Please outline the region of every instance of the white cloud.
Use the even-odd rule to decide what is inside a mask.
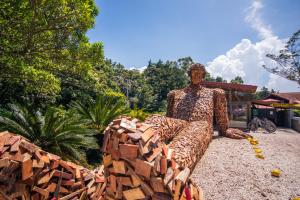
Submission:
[[[278,89],[279,91],[292,92],[298,91],[300,90],[300,86],[296,83],[276,75],[272,74],[270,74],[270,79],[267,85],[265,86],[268,88],[276,88],[276,92]]]
[[[143,72],[147,67],[148,66],[145,66],[141,67],[131,67],[130,70],[137,70],[141,72]]]
[[[245,81],[246,83],[261,86],[265,86],[269,77],[269,73],[261,65],[274,65],[275,63],[264,55],[268,53],[277,53],[284,45],[283,41],[274,36],[260,41],[261,42],[253,43],[248,39],[244,39],[223,55],[216,57],[213,61],[208,63],[208,71],[214,76],[222,76],[225,80],[230,80],[237,76],[241,76]]]
[[[293,82],[269,73],[261,65],[276,65],[275,62],[265,56],[268,53],[275,54],[279,52],[279,50],[283,48],[285,44],[285,40],[279,38],[272,33],[270,26],[266,26],[261,19],[259,11],[263,6],[262,1],[255,0],[248,9],[248,13],[245,19],[258,34],[262,39],[261,41],[254,43],[247,39],[243,39],[237,44],[223,55],[218,56],[212,61],[208,63],[208,72],[215,76],[221,76],[228,81],[237,76],[241,76],[244,80],[246,84],[250,84],[257,85],[261,88],[263,86],[284,92],[285,91],[298,91],[297,87],[297,83]]]
[[[263,8],[263,5],[261,0],[254,0],[252,4],[248,9],[248,13],[245,19],[251,26],[253,29],[257,31],[262,38],[266,38],[274,36],[273,35],[272,31],[270,26],[265,25],[261,19],[259,11]]]

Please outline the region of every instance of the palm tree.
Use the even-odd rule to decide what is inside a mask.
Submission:
[[[118,97],[107,95],[98,95],[95,102],[91,101],[87,104],[87,106],[84,105],[80,102],[73,101],[70,106],[75,111],[80,115],[82,119],[87,121],[90,127],[95,128],[101,133],[102,133],[105,128],[111,121],[119,116],[128,112],[129,111],[127,106],[123,99]]]
[[[62,158],[76,162],[80,162],[85,161],[85,155],[83,149],[90,148],[96,148],[98,147],[94,137],[91,137],[95,134],[95,130],[86,127],[86,121],[81,119],[78,115],[55,108],[48,108],[43,116],[41,112],[34,109],[16,104],[9,104],[7,109],[0,109],[0,130],[7,130],[14,133],[19,134],[29,139],[30,141],[39,146],[44,150],[61,156]]]

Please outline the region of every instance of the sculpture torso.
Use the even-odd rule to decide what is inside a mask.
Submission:
[[[181,166],[193,167],[196,162],[196,160],[202,156],[212,138],[213,132],[213,121],[214,116],[219,129],[219,134],[225,136],[238,139],[244,139],[243,132],[237,129],[228,128],[227,103],[225,93],[222,89],[211,89],[203,87],[199,85],[191,85],[186,88],[169,92],[167,100],[168,101],[167,112],[167,117],[157,115],[153,115],[145,121],[153,125],[157,130],[162,140],[165,141],[170,142],[169,147],[174,150],[174,157],[177,163]]]
[[[171,112],[173,113],[171,117],[188,121],[205,121],[211,123],[213,119],[214,103],[214,93],[213,89],[194,87],[189,86],[183,89],[179,90],[172,91],[174,96],[173,103],[173,109]]]
[[[183,89],[171,91],[168,95],[168,101],[167,116],[173,118],[184,120],[190,122],[196,121],[207,122],[209,126],[211,130],[213,126],[213,117],[215,116],[218,127],[221,134],[225,134],[225,132],[228,128],[227,106],[225,92],[221,89],[211,89],[203,87],[199,85],[191,85]]]

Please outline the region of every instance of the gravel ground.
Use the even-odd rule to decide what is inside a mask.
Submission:
[[[218,137],[213,140],[205,154],[195,168],[192,174],[192,179],[196,185],[200,185],[204,192],[205,200],[228,200],[287,200],[296,196],[300,196],[300,134],[290,129],[278,129],[276,134],[251,133],[259,142],[258,146],[262,149],[265,159],[260,159],[255,157],[255,153],[251,145],[248,140],[236,140]],[[278,178],[271,176],[271,170],[277,168],[281,170],[281,176]]]

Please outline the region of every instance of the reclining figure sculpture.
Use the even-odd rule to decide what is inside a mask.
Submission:
[[[241,130],[228,127],[227,103],[225,94],[222,89],[212,89],[206,88],[201,85],[206,73],[204,66],[200,64],[193,64],[189,69],[188,73],[191,79],[191,83],[188,87],[178,90],[170,91],[167,97],[167,112],[166,116],[157,115],[153,115],[146,119],[146,123],[153,124],[164,142],[169,143],[169,147],[173,150],[173,155],[175,160],[180,167],[188,167],[192,170],[194,168],[196,163],[204,153],[212,139],[213,131],[213,119],[215,118],[219,131],[219,135],[235,139],[242,139],[246,137]]]

